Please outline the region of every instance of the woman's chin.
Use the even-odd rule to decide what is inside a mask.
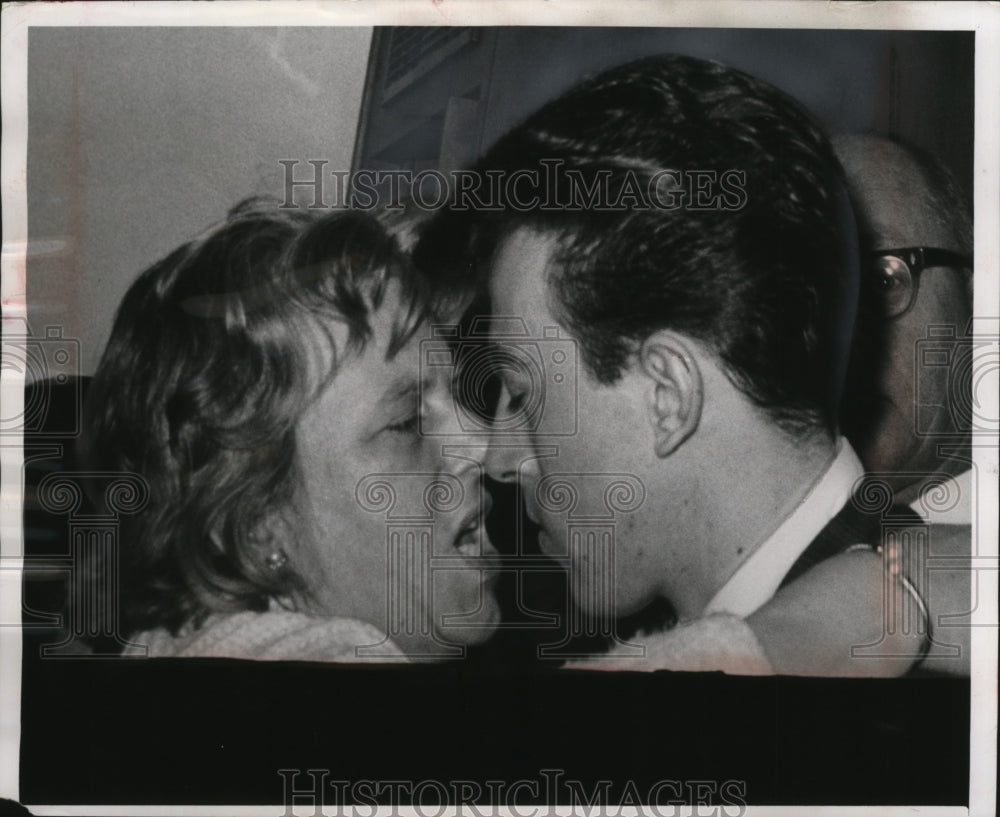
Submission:
[[[488,641],[495,633],[500,623],[501,616],[499,603],[491,591],[486,589],[478,609],[466,614],[459,614],[454,617],[446,616],[447,622],[438,624],[436,631],[441,640],[447,643],[462,646],[475,646]]]

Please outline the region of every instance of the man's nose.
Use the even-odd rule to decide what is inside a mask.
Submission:
[[[509,483],[517,481],[522,464],[533,461],[533,448],[530,440],[526,437],[519,435],[502,434],[495,432],[490,436],[486,454],[486,472],[494,481]]]

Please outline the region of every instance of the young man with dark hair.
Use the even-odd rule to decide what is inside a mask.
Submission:
[[[828,140],[793,100],[765,83],[719,64],[667,55],[635,62],[586,81],[536,112],[497,143],[477,165],[501,193],[500,207],[445,214],[425,234],[416,258],[426,269],[479,271],[496,315],[523,318],[532,337],[543,338],[551,326],[577,344],[579,371],[574,390],[545,385],[544,412],[568,418],[559,434],[547,435],[554,423],[528,423],[525,438],[498,437],[487,463],[494,478],[520,481],[528,514],[540,524],[542,550],[568,557],[576,604],[592,615],[628,616],[659,599],[670,600],[682,624],[664,651],[650,641],[646,654],[677,668],[829,674],[894,674],[911,661],[851,661],[851,646],[883,641],[883,559],[872,550],[878,539],[861,532],[851,495],[864,470],[852,448],[837,432],[837,415],[856,305],[857,243],[838,163]],[[553,499],[554,488],[574,495],[572,514],[595,517],[607,512],[607,499],[588,477],[627,474],[641,485],[642,499],[615,529],[613,552],[576,551],[567,543],[568,508]],[[512,367],[505,367],[499,414],[509,416],[534,399],[537,383]],[[693,626],[699,646],[685,653],[684,636]]]

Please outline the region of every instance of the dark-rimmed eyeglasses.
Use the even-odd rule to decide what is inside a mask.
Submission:
[[[939,267],[972,269],[972,260],[966,256],[949,250],[927,247],[911,247],[907,248],[878,250],[871,254],[871,262],[865,283],[885,319],[894,319],[906,314],[913,306],[918,292],[920,275],[927,268]]]

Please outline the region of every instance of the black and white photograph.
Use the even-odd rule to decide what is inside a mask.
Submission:
[[[3,168],[2,563],[0,567],[0,796],[4,814],[503,815],[996,814],[1000,345],[1000,10],[979,3],[591,2],[585,0],[358,0],[354,2],[8,3],[2,13]]]

